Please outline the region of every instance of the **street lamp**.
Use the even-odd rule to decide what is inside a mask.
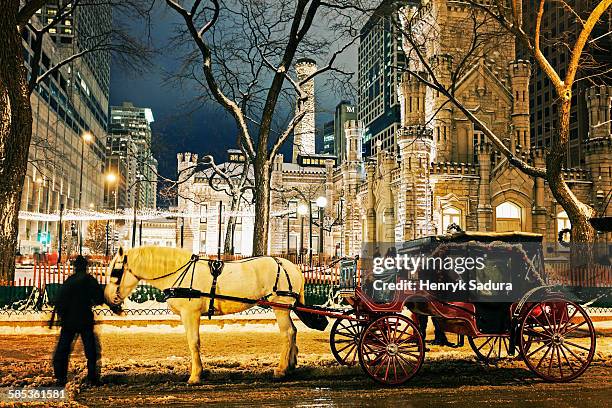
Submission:
[[[82,209],[81,205],[82,199],[83,174],[84,158],[84,152],[85,144],[88,144],[92,142],[94,138],[91,132],[87,131],[83,133],[81,138],[82,144],[81,154],[80,171],[79,193],[78,198],[78,205],[79,209]],[[83,238],[82,235],[82,219],[79,223],[79,254],[82,255]]]
[[[318,206],[319,216],[319,225],[320,229],[319,238],[319,263],[324,250],[323,234],[324,232],[323,221],[323,215],[324,217],[323,211],[327,204],[327,198],[324,196],[319,196],[316,201],[316,205]]]
[[[48,216],[50,212],[50,187],[49,180],[44,178],[38,177],[35,181],[38,186],[40,192],[40,189],[45,187],[45,181],[47,181],[46,186],[47,187],[46,194],[46,200],[45,204],[46,210],[46,215]],[[48,252],[50,244],[49,239],[49,223],[48,218],[45,222],[45,229],[46,237],[45,248],[46,252]],[[38,210],[40,213],[40,202],[42,198],[39,192],[39,203]]]
[[[106,174],[105,178],[108,185],[109,196],[110,194],[110,188],[111,184],[115,184],[114,199],[114,212],[116,213],[117,209],[118,191],[118,181],[117,176],[114,172],[110,172]],[[106,256],[110,255],[109,254],[109,237],[110,231],[109,227],[110,225],[109,220],[107,220],[106,231]],[[113,231],[117,230],[116,229],[116,221],[117,220],[113,219]],[[114,239],[113,242],[114,244]]]
[[[304,217],[308,212],[308,206],[304,203],[300,203],[297,208],[297,212],[300,216],[301,220],[300,239],[300,256],[303,254],[304,250]]]

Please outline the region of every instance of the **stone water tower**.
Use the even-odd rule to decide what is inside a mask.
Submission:
[[[296,163],[299,154],[306,155],[315,154],[315,96],[314,79],[310,79],[301,87],[308,97],[305,103],[305,108],[306,112],[302,119],[296,125],[294,131],[294,136],[292,162]],[[295,65],[298,81],[302,81],[312,74],[318,69],[315,60],[303,58],[296,61]]]

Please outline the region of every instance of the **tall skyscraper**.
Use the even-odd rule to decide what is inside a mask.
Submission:
[[[594,84],[612,85],[612,37],[609,33],[612,26],[612,11],[608,10],[595,27],[585,50],[572,92],[572,103],[570,125],[570,138],[567,155],[566,167],[577,167],[585,164],[584,142],[589,136],[589,122],[586,95],[586,90]],[[566,9],[563,3],[547,2],[541,28],[542,38],[541,42],[542,52],[559,75],[564,79],[571,56],[571,49],[560,44],[566,43],[573,45],[582,26],[576,15],[584,19],[597,3],[592,1],[571,2],[575,14]],[[533,63],[529,90],[530,102],[530,123],[531,143],[535,146],[548,146],[557,129],[559,117],[556,92],[553,85],[537,63]],[[526,33],[533,35],[535,28],[537,7],[532,0],[523,0],[523,21]],[[522,58],[529,59],[520,43],[517,43],[517,52]]]
[[[151,143],[152,133],[150,124],[154,121],[151,109],[136,107],[130,102],[125,102],[120,106],[112,106],[110,112],[110,120],[109,137],[107,143],[107,152],[110,157],[115,156],[124,157],[124,166],[129,174],[121,176],[127,180],[128,197],[127,201],[134,204],[139,208],[156,208],[157,178],[157,161],[153,156],[151,150]]]
[[[334,120],[326,122],[323,127],[321,134],[321,150],[320,150],[322,154],[327,154],[331,155],[335,154],[334,149],[335,151],[335,143],[334,124]]]
[[[33,131],[29,154],[28,167],[22,193],[21,211],[48,213],[58,213],[61,208],[68,210],[80,207],[86,210],[99,208],[103,205],[105,157],[110,68],[110,55],[106,52],[92,52],[70,62],[38,84],[31,97],[33,116]],[[85,49],[85,42],[96,34],[91,31],[101,32],[107,30],[111,23],[111,9],[107,4],[86,6],[72,16],[61,19],[57,25],[49,30],[49,35],[43,38],[40,60],[42,73],[67,57]],[[59,228],[57,222],[28,220],[22,219],[19,224],[19,251],[24,254],[57,250]],[[59,14],[57,3],[46,5],[32,18],[31,22],[36,28],[49,23]],[[33,49],[35,37],[30,29],[26,27],[22,34],[26,67],[30,72],[35,54]],[[51,237],[42,241],[40,236]],[[84,168],[81,173],[81,160]]]
[[[393,20],[395,13],[409,1],[389,1],[383,3],[375,12],[360,31],[360,43],[358,49],[358,119],[362,121],[365,127],[365,133],[363,143],[366,156],[373,154],[379,140],[383,149],[396,152],[396,133],[400,126],[400,108],[397,96],[397,86],[400,81],[401,73],[401,67],[405,66],[405,57],[402,47],[400,33]]]

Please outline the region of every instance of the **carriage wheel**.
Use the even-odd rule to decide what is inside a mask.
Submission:
[[[487,364],[495,364],[499,361],[510,357],[509,352],[509,338],[505,336],[489,336],[485,337],[468,337],[468,342],[476,355],[477,359]]]
[[[595,332],[592,322],[583,308],[579,305],[573,302],[561,299],[555,299],[534,304],[529,310],[522,321],[520,333],[520,348],[524,359],[529,368],[539,376],[547,381],[560,382],[570,381],[581,375],[589,366],[594,356],[596,343]]]
[[[388,315],[377,318],[364,329],[359,346],[359,360],[362,368],[373,380],[386,385],[398,385],[406,382],[418,372],[424,360],[424,344],[423,339],[416,325],[404,316],[398,315]]]
[[[352,366],[357,364],[358,348],[362,330],[362,325],[360,322],[353,320],[338,318],[334,323],[331,329],[330,336],[330,345],[332,353],[336,360],[342,365]]]

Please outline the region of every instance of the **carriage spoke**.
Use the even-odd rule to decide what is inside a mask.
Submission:
[[[406,376],[410,375],[409,374],[409,373],[404,366],[403,362],[400,360],[402,359],[400,355],[396,356],[396,361],[397,359],[398,364]]]
[[[560,349],[564,357],[567,362],[569,367],[573,374],[575,371],[572,364],[568,358],[563,347],[560,347]]]
[[[563,374],[561,359],[560,347],[557,347],[557,357],[559,368],[561,378],[563,378],[564,375]]]
[[[587,348],[578,344],[565,340],[564,344],[569,344],[573,346],[586,351],[590,351],[590,348]]]
[[[577,359],[580,363],[584,365],[585,363],[585,361],[576,354],[574,353],[575,352],[563,344],[562,347],[563,347],[572,354],[573,357]]]
[[[575,316],[577,314],[578,310],[577,308],[574,308],[574,311],[571,317],[568,318],[563,327],[560,331],[563,333],[565,333],[567,327],[571,321]]]
[[[547,327],[545,328],[543,327],[547,332],[553,334],[552,328],[551,328],[552,326],[545,307],[543,307],[542,310],[542,315],[543,313],[546,319],[547,325]],[[552,310],[553,308],[549,306]]]
[[[352,343],[350,343],[343,347],[337,350],[338,352],[339,353],[347,349],[348,348],[355,347],[355,344],[351,342]]]
[[[380,359],[380,363],[376,365],[376,369],[373,374],[376,376],[377,376],[380,370],[384,365],[385,361],[388,360],[388,355],[384,354],[386,355],[381,356]]]
[[[415,364],[407,359],[401,354],[403,353],[398,353],[397,355],[399,359],[400,359],[414,369],[415,368]],[[418,362],[418,358],[415,356],[411,355],[411,357],[414,357]]]
[[[536,367],[536,370],[540,367],[542,363],[552,348],[552,344],[546,351],[543,356],[539,361]]]
[[[548,334],[543,332],[539,332],[531,328],[527,328],[524,330],[528,333],[533,334],[531,335],[540,337],[542,336],[548,338],[552,338],[552,336]]]
[[[566,335],[576,330],[577,328],[582,326],[588,322],[585,320],[583,320],[582,323],[575,325],[568,329],[561,334]]]
[[[526,356],[526,357],[530,357],[545,347],[549,344],[551,343],[544,343],[544,344]]]
[[[556,349],[556,345],[552,344],[552,351],[550,355],[550,361],[548,367],[548,375],[551,375],[551,371],[554,358],[555,351]]]
[[[481,346],[477,348],[479,351],[487,344],[493,339],[493,337],[489,337]]]

